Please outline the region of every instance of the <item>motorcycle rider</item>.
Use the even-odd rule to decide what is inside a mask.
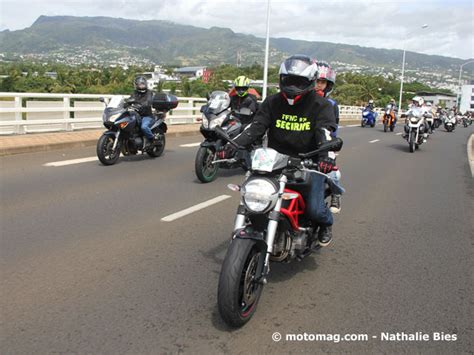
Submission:
[[[337,103],[334,99],[329,97],[334,87],[336,78],[336,73],[327,62],[323,61],[317,62],[318,67],[318,71],[315,88],[316,92],[319,96],[325,97],[333,106],[336,119],[336,123],[339,124],[339,108]],[[333,213],[339,213],[341,209],[341,194],[332,194],[331,196],[330,211]],[[341,177],[341,173],[339,167],[335,166],[333,171],[328,174],[338,185]],[[337,137],[337,129],[331,133],[333,137]]]
[[[154,120],[152,111],[153,91],[149,90],[148,87],[146,78],[142,76],[137,76],[134,81],[134,85],[135,89],[133,94],[130,96],[129,100],[134,101],[139,104],[138,114],[141,116],[141,130],[144,135],[145,139],[145,150],[151,146],[154,142],[155,138],[150,128]]]
[[[407,117],[410,113],[410,112],[417,109],[422,111],[421,112],[422,116],[425,117],[427,110],[425,106],[424,105],[424,100],[421,96],[416,96],[412,98],[412,104],[411,104],[409,109],[405,114]],[[426,140],[428,136],[427,132],[429,127],[427,122],[424,118],[424,125],[423,142],[426,142]],[[407,123],[404,127],[404,132],[402,135],[403,138],[406,138],[409,130]]]
[[[396,124],[398,120],[398,115],[397,117],[398,111],[398,106],[396,104],[395,99],[392,98],[389,103],[387,107],[387,108],[391,110],[389,111],[394,113],[394,125]]]
[[[232,111],[237,111],[243,108],[249,108],[252,113],[256,113],[258,106],[257,100],[259,95],[254,89],[250,89],[250,79],[243,75],[236,77],[233,83],[233,89],[229,93],[231,100],[231,107]],[[251,122],[242,122],[245,125]]]
[[[235,140],[237,144],[248,147],[267,132],[268,147],[290,156],[296,156],[300,153],[305,153],[316,149],[318,144],[332,139],[331,133],[337,129],[337,125],[333,106],[329,101],[317,95],[314,89],[318,67],[314,60],[305,55],[295,55],[288,58],[281,64],[279,72],[280,93],[267,97],[261,105],[253,121]],[[317,236],[322,247],[329,244],[332,238],[332,231],[333,217],[324,200],[324,177],[318,174],[311,173],[311,187],[305,199],[307,203],[306,211],[314,226],[320,226]],[[318,158],[317,166],[322,173],[330,173],[335,165],[335,152],[330,152]]]

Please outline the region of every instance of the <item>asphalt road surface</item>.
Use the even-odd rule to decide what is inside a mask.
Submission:
[[[104,167],[94,159],[95,147],[1,157],[1,318],[0,354],[94,353],[115,354],[179,353],[298,353],[302,352],[415,353],[468,353],[473,351],[473,207],[474,186],[466,154],[466,143],[474,128],[458,128],[451,134],[440,128],[416,153],[408,153],[408,145],[397,133],[384,133],[378,125],[374,128],[346,127],[339,132],[345,143],[338,159],[347,193],[343,196],[341,214],[336,217],[333,243],[302,262],[274,264],[254,318],[243,329],[231,330],[220,319],[216,304],[218,275],[229,240],[239,196],[226,188],[227,183],[242,183],[242,169],[221,171],[217,180],[209,184],[200,184],[194,174],[194,159],[200,136],[170,138],[164,156],[154,160],[144,156],[124,158],[115,166]],[[218,202],[169,222],[161,219],[218,197]],[[412,337],[425,340],[406,340],[410,333]]]

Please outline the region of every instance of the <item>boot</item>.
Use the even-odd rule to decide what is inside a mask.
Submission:
[[[332,239],[332,226],[326,226],[324,227],[320,227],[318,234],[319,244],[322,246],[328,246]]]

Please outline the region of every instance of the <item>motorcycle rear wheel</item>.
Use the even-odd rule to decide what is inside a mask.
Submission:
[[[155,135],[157,141],[154,144],[152,149],[146,152],[149,156],[154,158],[158,157],[162,155],[164,151],[166,142],[165,134],[163,133],[157,133],[159,134]]]
[[[250,239],[242,239],[236,238],[231,242],[223,263],[219,279],[218,290],[218,309],[221,316],[225,323],[232,327],[236,328],[241,327],[247,323],[254,314],[263,289],[263,284],[254,280],[260,275],[263,264],[264,253],[260,252],[256,246],[256,242]]]
[[[384,125],[384,132],[387,132],[388,128],[388,126],[387,122],[384,122],[383,127]]]
[[[109,135],[102,135],[99,139],[97,146],[96,152],[99,159],[102,164],[107,165],[111,165],[115,164],[118,160],[120,156],[121,147],[118,144],[115,151],[111,151],[114,143],[114,138]]]
[[[210,148],[206,147],[200,147],[196,155],[195,162],[195,171],[196,175],[201,182],[206,183],[212,182],[217,177],[217,173],[219,169],[218,164],[212,164],[214,153]]]

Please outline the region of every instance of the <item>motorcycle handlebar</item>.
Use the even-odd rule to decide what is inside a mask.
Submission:
[[[235,148],[238,149],[242,150],[246,148],[244,147],[239,145],[233,141],[223,129],[219,126],[218,125],[215,129],[216,133],[225,140],[231,145]]]
[[[341,138],[337,137],[332,140],[321,144],[318,149],[315,150],[307,153],[303,153],[299,154],[299,157],[304,158],[310,158],[319,154],[331,151],[339,151],[341,150],[343,145],[343,141]]]

